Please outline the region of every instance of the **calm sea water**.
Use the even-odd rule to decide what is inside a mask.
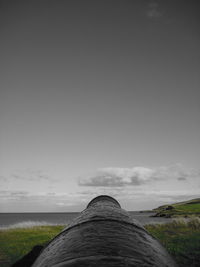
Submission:
[[[58,225],[56,224],[66,225],[70,223],[73,219],[79,215],[79,213],[77,212],[67,212],[65,213],[0,213],[0,229],[5,228],[27,227],[30,227],[40,225]],[[130,212],[130,213],[133,218],[137,220],[143,225],[151,223],[165,223],[171,221],[171,219],[167,218],[163,218],[151,217],[154,213],[150,212],[140,213],[142,212],[135,211]]]

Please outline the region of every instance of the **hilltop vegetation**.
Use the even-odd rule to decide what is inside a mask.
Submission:
[[[196,217],[200,217],[200,198],[195,199],[182,202],[176,203],[169,205],[164,205],[159,207],[153,210],[156,212],[156,217],[190,217],[194,216]]]

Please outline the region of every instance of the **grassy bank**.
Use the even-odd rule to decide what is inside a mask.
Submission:
[[[157,213],[156,216],[159,217],[182,217],[199,216],[200,218],[200,198],[196,199],[195,199],[182,202],[176,203],[169,205],[164,205],[159,207],[153,210]]]
[[[187,222],[184,220],[175,221],[171,223],[166,224],[154,225],[147,225],[146,228],[154,237],[158,239],[175,259],[180,267],[195,267],[200,266],[200,219],[197,218]],[[31,250],[33,246],[41,244],[42,245],[49,241],[63,229],[63,226],[39,226],[25,229],[18,229],[0,230],[0,266],[4,267],[8,267],[13,263]]]
[[[187,222],[187,221],[183,219],[179,219],[175,220],[171,223],[163,224],[151,225],[147,225],[146,228],[154,237],[158,239],[173,257],[180,267],[195,267],[200,266],[200,218],[194,218]]]
[[[49,241],[63,229],[63,226],[35,226],[37,227],[27,228],[23,228],[3,230],[0,230],[0,266],[5,267],[7,267],[26,254],[31,250],[33,246],[38,245],[42,245]]]

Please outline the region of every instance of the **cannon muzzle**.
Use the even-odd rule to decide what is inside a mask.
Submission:
[[[161,244],[154,238],[136,221],[131,217],[129,213],[121,208],[119,203],[114,198],[107,196],[98,196],[91,201],[88,205],[72,223],[53,239],[49,243],[43,250],[33,265],[33,267],[94,267],[125,267],[129,267],[133,266],[138,267],[146,267],[150,266],[157,267],[172,267],[176,266],[173,260]]]

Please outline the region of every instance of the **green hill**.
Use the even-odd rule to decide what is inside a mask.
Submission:
[[[200,217],[200,198],[196,198],[198,199],[194,199],[186,201],[176,203],[168,205],[164,205],[157,208],[153,210],[153,211],[157,212],[156,213],[155,217],[188,217],[195,216]]]

